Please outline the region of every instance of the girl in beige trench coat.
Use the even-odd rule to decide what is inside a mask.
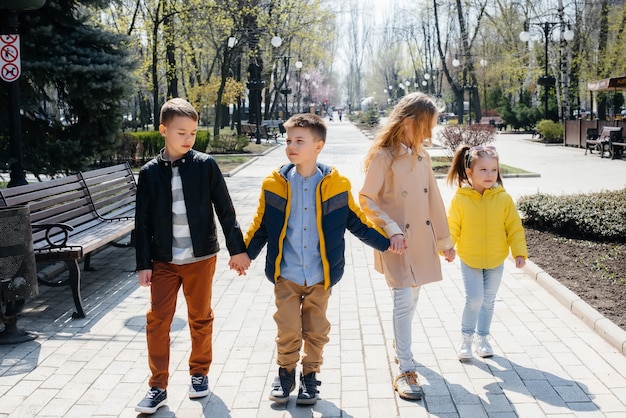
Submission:
[[[452,261],[455,255],[448,227],[445,208],[431,166],[430,158],[423,144],[426,139],[430,138],[438,117],[439,111],[434,101],[424,93],[412,93],[401,99],[392,112],[387,123],[377,137],[365,160],[366,179],[359,195],[360,204],[368,217],[385,231],[390,238],[392,251],[406,249],[403,254],[375,252],[375,269],[383,274],[392,291],[394,342],[400,374],[394,379],[393,386],[401,398],[419,400],[422,396],[411,349],[412,340],[411,327],[421,285],[442,280],[439,252],[443,253],[447,261]]]

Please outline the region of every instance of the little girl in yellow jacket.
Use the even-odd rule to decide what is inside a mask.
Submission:
[[[488,340],[496,295],[502,279],[503,263],[511,251],[517,268],[523,268],[528,254],[521,220],[512,198],[502,186],[502,180],[499,173],[499,159],[495,147],[489,146],[470,147],[462,144],[456,151],[447,178],[448,185],[458,184],[458,188],[448,210],[448,222],[451,236],[460,259],[466,297],[462,320],[462,340],[458,352],[458,359],[472,359],[472,344],[475,333],[476,351],[480,357],[493,357],[493,350]]]

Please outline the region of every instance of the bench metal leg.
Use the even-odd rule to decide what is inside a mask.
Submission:
[[[84,260],[84,267],[83,267],[85,271],[95,271],[95,270],[91,265],[91,253],[89,253],[85,255]]]
[[[70,286],[72,293],[76,309],[76,312],[72,313],[72,318],[85,318],[85,312],[84,312],[82,300],[80,292],[80,270],[78,260],[66,261],[69,271],[69,276],[68,285]]]

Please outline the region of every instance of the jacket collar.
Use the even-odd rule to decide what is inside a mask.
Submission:
[[[162,149],[157,157],[158,164],[163,167],[185,167],[190,164],[194,157],[195,151],[192,149],[190,150],[179,159],[175,161],[170,161],[163,158],[164,149]]]
[[[503,187],[499,183],[495,183],[490,189],[486,189],[482,195],[468,185],[464,185],[464,186],[459,188],[459,192],[468,196],[472,197],[479,197],[479,198],[483,196],[494,195],[505,191]]]
[[[328,175],[333,171],[333,167],[318,162],[316,165],[321,172],[323,177],[327,176]],[[278,170],[279,173],[282,177],[287,178],[287,173],[296,165],[292,163],[291,163],[281,166]]]

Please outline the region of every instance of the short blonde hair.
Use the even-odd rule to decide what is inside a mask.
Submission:
[[[286,129],[294,127],[298,127],[310,129],[314,136],[323,142],[325,142],[327,133],[327,127],[323,119],[315,114],[309,113],[303,113],[294,115],[285,122],[284,126]]]
[[[160,112],[160,124],[167,125],[175,116],[179,116],[188,117],[192,119],[197,122],[199,118],[198,113],[190,103],[185,100],[181,98],[174,98],[165,102],[162,106]]]

